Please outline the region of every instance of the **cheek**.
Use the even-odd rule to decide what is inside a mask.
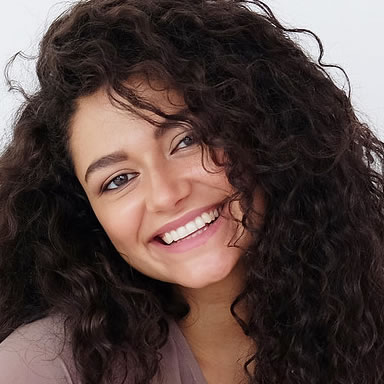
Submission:
[[[216,167],[212,162],[204,162],[204,168],[201,163],[195,167],[196,176],[196,180],[204,181],[204,184],[209,185],[225,192],[229,195],[233,192],[233,187],[229,182],[224,169]]]
[[[141,223],[141,212],[138,206],[134,204],[127,204],[125,201],[125,204],[114,204],[113,206],[109,206],[108,209],[95,207],[94,208],[95,213],[100,223],[117,250],[125,251],[128,243],[131,247],[136,244]]]

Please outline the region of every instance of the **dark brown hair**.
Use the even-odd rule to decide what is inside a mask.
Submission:
[[[111,383],[115,360],[128,362],[127,375],[132,383],[149,383],[159,369],[159,349],[167,340],[167,316],[183,317],[189,309],[182,299],[175,296],[168,284],[150,279],[133,270],[118,254],[97,221],[75,176],[68,148],[68,130],[79,97],[91,94],[102,87],[126,100],[121,107],[129,109],[151,109],[169,119],[188,121],[202,144],[208,149],[223,148],[226,155],[225,171],[244,212],[243,224],[255,239],[243,255],[247,267],[246,288],[232,305],[232,311],[245,333],[254,340],[257,350],[251,360],[255,362],[255,371],[248,371],[249,383],[288,384],[378,384],[384,382],[384,181],[383,177],[384,145],[355,115],[348,95],[333,83],[320,60],[316,64],[289,38],[290,34],[301,30],[288,30],[277,21],[267,6],[260,1],[246,2],[234,0],[90,0],[79,2],[53,22],[41,43],[37,67],[39,89],[28,96],[14,125],[13,137],[0,159],[0,341],[19,326],[56,312],[66,315],[76,365],[84,384]],[[182,92],[192,118],[166,115],[144,100],[124,83],[134,74],[163,79],[169,86]],[[252,201],[256,186],[265,190],[267,206],[262,227],[258,227]],[[250,321],[242,321],[236,314],[236,304],[246,302],[250,312]]]

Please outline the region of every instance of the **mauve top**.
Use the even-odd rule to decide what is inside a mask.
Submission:
[[[80,384],[80,380],[75,370],[70,343],[63,343],[64,328],[62,319],[58,317],[48,317],[18,328],[0,344],[0,384]],[[207,384],[200,368],[187,342],[177,324],[172,319],[169,323],[170,332],[167,343],[160,351],[163,357],[160,364],[163,376],[162,380],[157,376],[150,382],[154,384]],[[123,382],[127,384],[133,384],[129,377]],[[116,380],[118,384],[122,380]]]

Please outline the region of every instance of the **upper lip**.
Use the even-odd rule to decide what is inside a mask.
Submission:
[[[215,203],[217,204],[213,204],[197,209],[193,210],[187,213],[181,217],[161,227],[152,235],[151,240],[155,239],[154,238],[172,230],[175,230],[181,226],[185,225],[189,222],[193,220],[204,212],[208,212],[216,208],[218,208],[222,205],[219,203]]]

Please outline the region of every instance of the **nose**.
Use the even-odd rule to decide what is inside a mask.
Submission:
[[[148,211],[153,212],[169,211],[176,208],[191,192],[191,185],[189,180],[187,179],[185,170],[175,169],[171,169],[165,166],[163,162],[153,167],[147,175],[146,205]]]

